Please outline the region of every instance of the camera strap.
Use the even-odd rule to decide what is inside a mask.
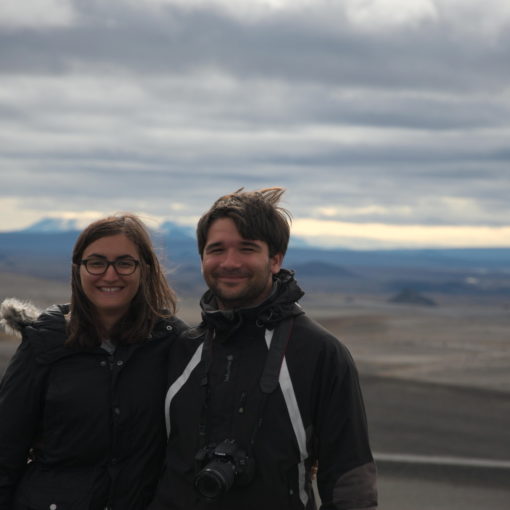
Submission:
[[[254,444],[257,432],[261,428],[263,414],[268,396],[276,390],[279,384],[279,378],[282,365],[287,347],[292,331],[293,321],[293,317],[281,321],[275,329],[268,349],[262,374],[259,381],[259,385],[262,395],[258,411],[258,416],[251,436],[249,440],[250,449]],[[207,441],[207,420],[210,390],[209,385],[209,372],[212,361],[212,351],[214,336],[213,330],[208,330],[204,343],[202,354],[203,370],[203,374],[200,380],[205,393],[201,414],[199,429],[199,437],[200,447],[206,446]]]
[[[279,381],[279,377],[281,368],[292,330],[293,322],[293,317],[280,322],[275,331],[272,338],[267,355],[263,372],[259,382],[261,391],[265,394],[270,394],[277,388]]]

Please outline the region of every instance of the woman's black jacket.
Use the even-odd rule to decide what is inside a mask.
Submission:
[[[148,339],[132,345],[118,345],[112,356],[102,348],[72,348],[65,345],[65,315],[68,306],[56,306],[49,309],[33,322],[25,321],[21,324],[22,341],[11,361],[0,385],[0,510],[50,509],[97,510],[101,509],[140,510],[146,507],[152,498],[165,450],[164,402],[169,352],[176,336],[185,329],[184,323],[177,319],[161,320]]]

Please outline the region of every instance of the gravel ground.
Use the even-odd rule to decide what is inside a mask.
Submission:
[[[343,340],[352,352],[360,370],[372,444],[379,470],[380,510],[508,510],[510,498],[510,468],[496,463],[510,463],[510,313],[495,304],[453,304],[435,309],[388,305],[380,302],[356,302],[336,309],[331,300],[328,315],[322,317],[321,322]],[[0,374],[14,349],[16,342],[0,340]],[[488,461],[485,466],[476,464],[480,459]],[[192,318],[195,311],[187,310]],[[408,460],[398,461],[399,455]]]

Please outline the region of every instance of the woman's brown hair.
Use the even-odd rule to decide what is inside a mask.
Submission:
[[[109,339],[115,343],[134,343],[145,340],[150,334],[155,324],[160,318],[169,317],[175,313],[176,295],[169,285],[154,249],[150,235],[144,223],[135,215],[127,213],[107,217],[94,222],[82,231],[75,244],[72,257],[72,290],[67,344],[91,347],[99,345],[104,335],[101,324],[98,322],[94,307],[84,293],[80,276],[80,266],[84,250],[92,243],[100,238],[122,234],[135,244],[139,253],[140,286],[130,305],[130,309],[109,334]]]

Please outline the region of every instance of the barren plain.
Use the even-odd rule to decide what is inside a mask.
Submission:
[[[385,510],[436,510],[507,509],[510,498],[510,349],[510,302],[506,298],[440,295],[433,296],[436,307],[389,303],[388,296],[315,293],[304,297],[302,304],[309,314],[334,333],[351,351],[360,372],[373,448],[379,468],[380,509]],[[44,307],[52,303],[68,301],[68,286],[64,283],[4,273],[0,273],[0,299],[16,297]],[[187,296],[181,300],[179,315],[190,323],[198,322],[197,296]],[[18,341],[0,332],[0,373],[16,346]]]

